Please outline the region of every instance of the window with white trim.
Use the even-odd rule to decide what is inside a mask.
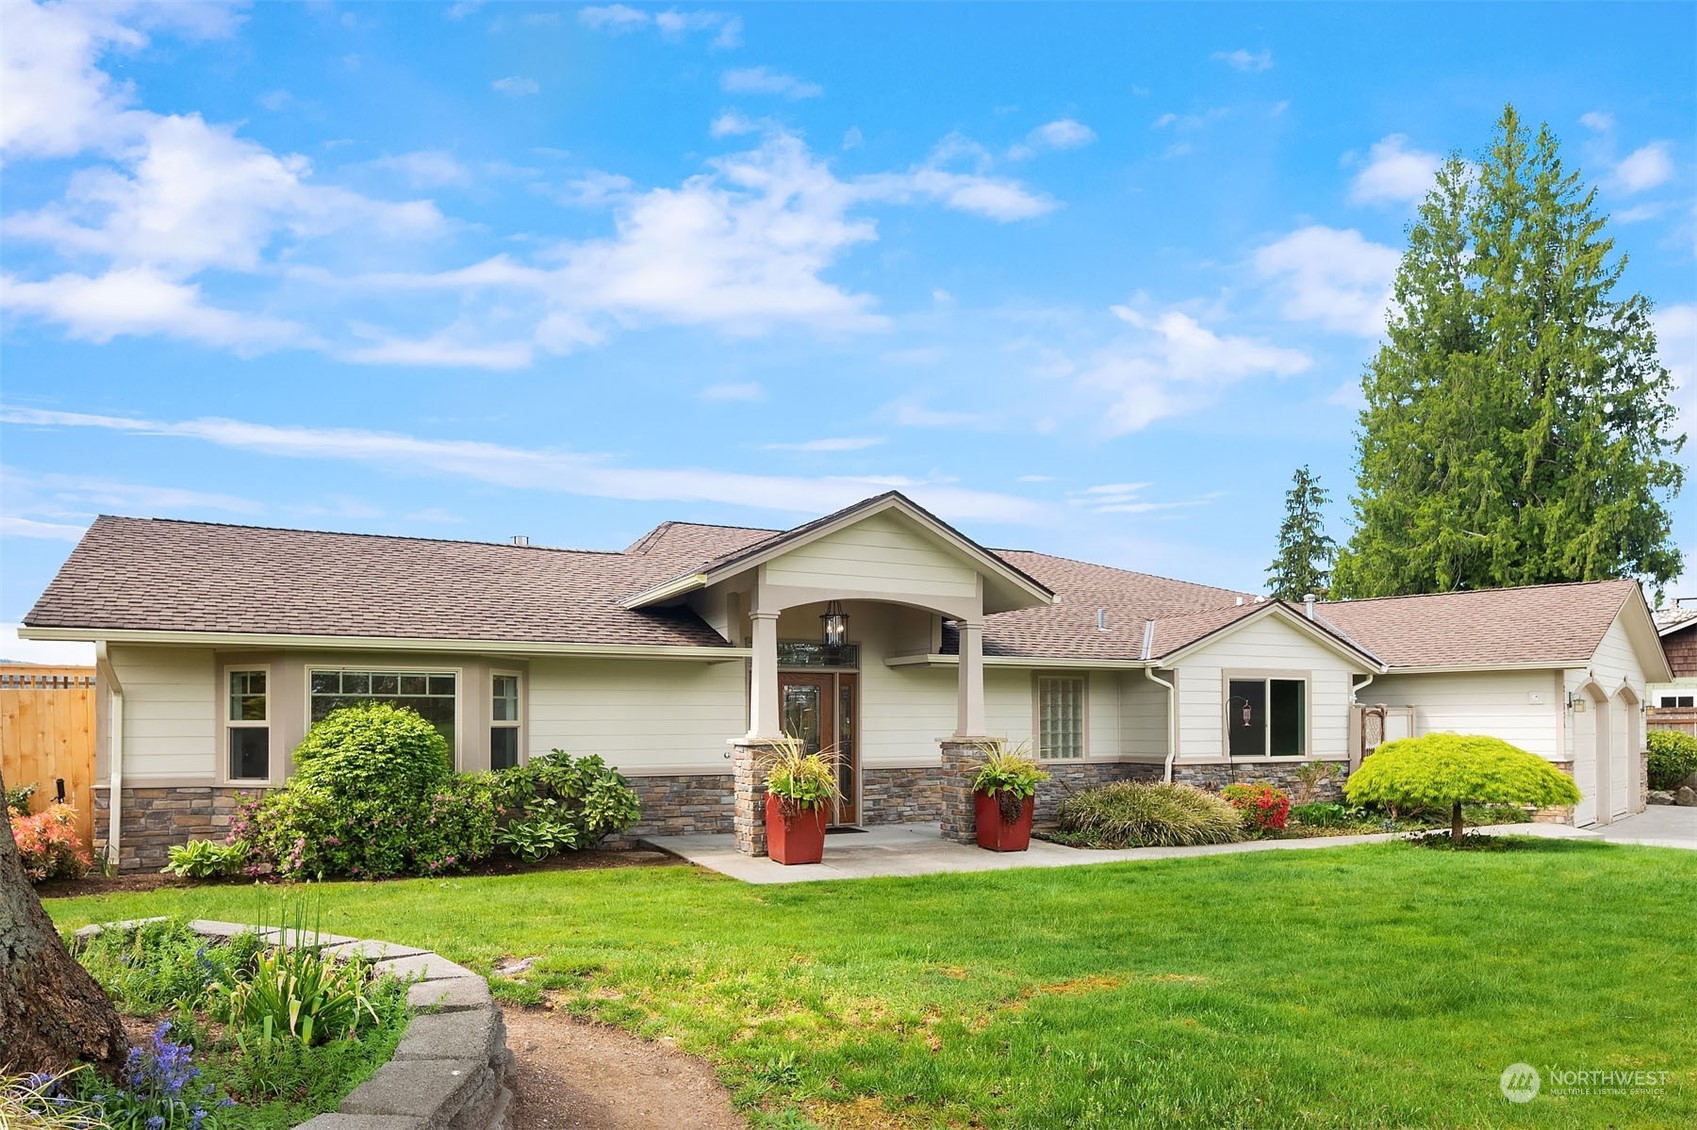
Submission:
[[[1044,760],[1079,759],[1084,756],[1085,734],[1085,702],[1086,680],[1081,676],[1040,676],[1037,680],[1037,757]]]
[[[268,781],[270,776],[269,765],[270,737],[269,720],[268,669],[228,670],[228,698],[225,718],[227,762],[227,779],[234,781]]]
[[[336,709],[365,702],[377,701],[412,710],[433,724],[449,743],[450,748],[455,748],[456,702],[456,675],[452,672],[435,671],[314,669],[309,671],[310,721],[315,724]]]
[[[1228,695],[1225,720],[1229,755],[1233,758],[1302,756],[1306,751],[1306,680],[1279,678],[1231,678],[1228,682]]]
[[[520,731],[519,675],[510,673],[495,673],[492,677],[492,701],[490,743],[490,768],[495,770],[514,767],[519,763]]]
[[[1665,694],[1660,697],[1659,706],[1663,708],[1692,708],[1697,702],[1697,695],[1689,694],[1675,695]]]

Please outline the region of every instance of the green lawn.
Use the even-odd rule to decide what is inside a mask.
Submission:
[[[562,1004],[711,1058],[760,1125],[1060,1127],[1405,1126],[1697,1127],[1697,853],[1554,841],[1521,841],[1519,851],[1457,854],[1395,844],[984,874],[754,887],[684,867],[538,873],[518,877],[323,885],[326,930],[424,945],[484,971],[507,956],[542,955],[530,984],[554,991]],[[251,888],[216,887],[48,901],[61,926],[157,913],[248,920],[258,899]],[[1667,1084],[1647,1095],[1544,1095],[1518,1106],[1500,1096],[1498,1076],[1513,1061],[1572,1070],[1668,1071]]]

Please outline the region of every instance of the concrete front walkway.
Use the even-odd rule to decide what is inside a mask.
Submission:
[[[1697,808],[1653,805],[1643,812],[1617,820],[1611,824],[1586,830],[1607,842],[1645,846],[1671,847],[1697,850]]]
[[[1027,852],[999,853],[941,840],[937,823],[872,826],[864,831],[828,834],[822,864],[786,867],[765,857],[750,857],[736,853],[730,834],[712,834],[644,837],[645,843],[696,864],[749,883],[764,884],[1087,865],[1123,861],[1156,860],[1251,852],[1317,849],[1396,840],[1406,833],[1267,840],[1208,846],[1106,850],[1080,849],[1034,840]],[[1544,837],[1594,839],[1598,834],[1562,825],[1521,823],[1480,830]]]

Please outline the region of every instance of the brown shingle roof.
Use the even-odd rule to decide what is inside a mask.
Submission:
[[[1639,591],[1633,580],[1611,580],[1322,603],[1317,615],[1393,667],[1585,663],[1592,657],[1626,601]]]
[[[619,603],[631,594],[774,540],[782,531],[671,522],[661,525],[620,554],[484,543],[247,527],[170,520],[100,517],[24,620],[31,627],[623,645],[726,646],[720,637],[685,607],[627,609]],[[1610,581],[1320,604],[1321,625],[1396,668],[1531,663],[1563,664],[1588,660],[1636,585],[1631,581]],[[1248,594],[1027,551],[992,551],[1013,567],[1061,596],[1061,603],[987,616],[984,652],[1001,657],[1136,661],[1141,658],[1146,619],[1156,619],[1151,657],[1160,658],[1256,611]],[[1107,631],[1097,630],[1097,609],[1106,609]],[[950,631],[943,650],[957,650]]]
[[[748,533],[721,529],[711,536],[693,534],[702,527],[673,528],[638,554],[603,553],[456,541],[318,532],[104,516],[96,520],[25,620],[29,626],[537,642],[725,646],[724,641],[687,609],[626,610],[618,602],[629,592],[674,573],[710,539],[722,548]]]

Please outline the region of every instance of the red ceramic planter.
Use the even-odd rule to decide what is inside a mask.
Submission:
[[[824,807],[795,811],[786,819],[780,797],[767,793],[765,813],[767,836],[767,855],[778,863],[787,865],[820,863],[822,859],[827,815]]]
[[[977,839],[978,846],[989,850],[1005,852],[1028,850],[1033,819],[1034,797],[1024,798],[1018,819],[1010,823],[1003,820],[998,799],[994,794],[978,791],[974,793]]]

